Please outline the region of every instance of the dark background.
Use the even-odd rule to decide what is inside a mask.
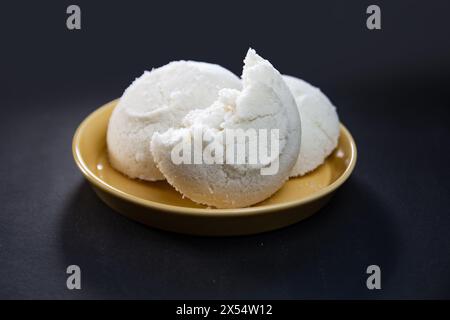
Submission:
[[[450,169],[449,137],[450,35],[449,1],[191,1],[76,1],[82,11],[82,31],[68,31],[65,26],[67,1],[18,1],[14,4],[2,3],[0,13],[0,144],[0,298],[181,298],[450,298]],[[254,236],[227,238],[207,238],[184,236],[151,229],[116,214],[98,199],[75,166],[71,153],[71,139],[79,123],[91,112],[103,104],[120,96],[131,81],[145,70],[179,59],[192,59],[218,63],[240,75],[244,55],[250,45],[282,72],[300,77],[320,87],[337,106],[341,120],[351,131],[357,142],[359,157],[355,172],[327,206],[310,219],[284,229]],[[379,4],[382,11],[382,31],[369,31],[366,27],[366,9],[369,4]],[[380,265],[382,272],[382,290],[367,291],[365,269],[370,264]],[[76,264],[82,268],[82,291],[66,290],[66,266]]]

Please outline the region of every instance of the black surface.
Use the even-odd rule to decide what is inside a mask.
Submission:
[[[252,3],[212,2],[107,2],[79,1],[82,11],[82,31],[72,32],[65,28],[67,2],[59,1],[53,4],[31,3],[2,4],[0,23],[1,43],[0,147],[0,298],[399,298],[450,298],[450,224],[449,117],[450,53],[448,12],[450,8],[447,1],[377,1],[382,10],[382,31],[368,31],[365,26],[367,1],[335,1]],[[308,220],[278,231],[248,237],[216,238],[189,237],[150,229],[116,214],[98,199],[75,166],[71,153],[71,141],[74,131],[83,118],[102,104],[119,96],[127,85],[144,70],[178,59],[193,59],[219,63],[240,75],[243,55],[250,45],[283,72],[301,77],[322,88],[337,106],[341,119],[354,135],[360,156],[354,174],[323,210]],[[371,264],[381,265],[383,290],[370,291],[365,288],[365,268]],[[81,265],[82,273],[82,291],[66,290],[66,267],[71,264]]]

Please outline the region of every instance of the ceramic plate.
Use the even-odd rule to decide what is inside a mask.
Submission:
[[[106,204],[123,215],[152,227],[188,234],[218,236],[252,234],[280,228],[297,222],[315,213],[327,202],[338,187],[342,185],[354,169],[357,156],[355,143],[349,131],[341,124],[340,138],[336,149],[319,168],[302,177],[291,179],[276,193],[268,199],[251,207],[236,209],[213,209],[197,204],[182,196],[166,182],[147,182],[128,178],[112,168],[108,161],[106,146],[106,133],[109,118],[118,100],[115,100],[99,108],[85,119],[78,128],[73,139],[73,155],[76,163],[97,194]]]

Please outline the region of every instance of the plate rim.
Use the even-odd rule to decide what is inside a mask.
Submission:
[[[98,108],[89,114],[81,123],[76,130],[72,140],[72,154],[77,166],[88,181],[103,191],[130,202],[149,208],[163,211],[175,214],[191,216],[212,216],[216,217],[245,216],[266,213],[283,210],[313,202],[314,201],[334,192],[338,188],[349,178],[355,167],[357,159],[357,148],[353,137],[347,128],[340,122],[340,128],[348,136],[351,149],[351,153],[350,162],[343,173],[331,184],[304,198],[279,204],[270,204],[257,207],[233,208],[228,209],[214,208],[196,208],[182,207],[175,205],[165,204],[131,195],[124,192],[107,183],[91,171],[83,159],[79,146],[81,137],[81,134],[92,118],[105,109],[109,108],[111,104],[117,103],[119,99],[115,99]]]

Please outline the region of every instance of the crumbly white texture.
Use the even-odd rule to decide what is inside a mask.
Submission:
[[[150,148],[150,142],[154,132],[163,132],[172,127],[177,128],[181,126],[181,120],[190,110],[206,108],[217,99],[219,91],[223,88],[241,89],[240,79],[235,75],[221,66],[202,62],[186,61],[175,61],[159,68],[144,72],[142,76],[136,79],[125,91],[114,111],[110,119],[107,135],[107,142],[110,162],[114,168],[132,178],[137,178],[150,181],[163,180],[163,176],[154,163]]]
[[[300,147],[301,133],[300,118],[294,97],[278,71],[266,60],[257,55],[255,51],[250,48],[245,59],[242,78],[243,87],[242,91],[231,89],[221,89],[219,99],[208,108],[194,111],[188,114],[184,120],[185,129],[171,129],[162,134],[157,133],[152,137],[151,149],[158,167],[171,185],[175,187],[178,191],[192,200],[199,203],[219,208],[227,208],[246,207],[264,200],[277,191],[287,180],[298,157]],[[257,129],[278,129],[280,138],[279,163],[279,171],[273,175],[261,175],[261,167],[268,167],[270,163],[256,165],[228,164],[174,164],[171,158],[171,151],[176,144],[192,137],[195,129],[201,129],[216,137],[224,134],[224,129],[239,129],[245,130],[250,128]]]
[[[291,76],[284,75],[283,77],[286,83],[289,87],[296,100],[302,121],[302,138],[300,151],[298,159],[291,173],[291,177],[301,176],[313,170],[323,163],[327,156],[329,156],[336,147],[338,142],[340,128],[339,119],[335,107],[321,90],[302,80]]]

